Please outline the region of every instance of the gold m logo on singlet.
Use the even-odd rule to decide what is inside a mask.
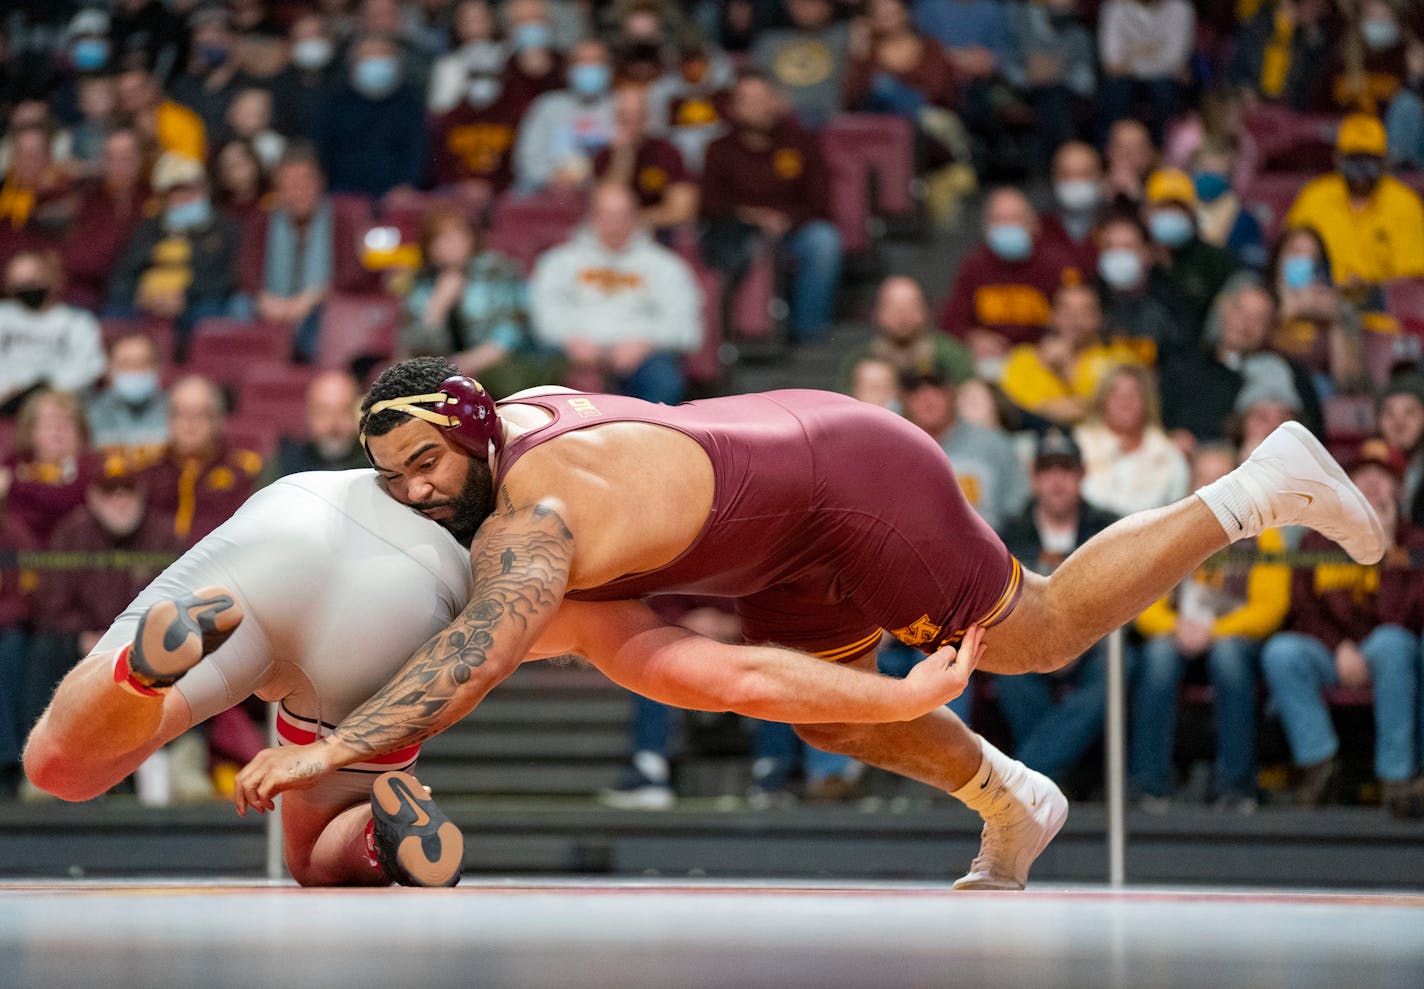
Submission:
[[[910,625],[890,632],[890,633],[907,646],[917,647],[935,639],[941,631],[941,627],[931,622],[929,616],[925,614]]]
[[[568,405],[582,418],[587,418],[596,417],[601,414],[592,401],[586,398],[572,398],[567,400]]]

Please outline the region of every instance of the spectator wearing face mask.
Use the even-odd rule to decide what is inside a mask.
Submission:
[[[1400,17],[1400,6],[1390,0],[1359,0],[1343,28],[1335,37],[1328,55],[1316,71],[1312,109],[1325,113],[1383,112],[1406,85],[1409,76],[1408,51],[1411,38]]]
[[[556,47],[547,0],[509,0],[502,10],[510,53],[503,80],[503,88],[520,117],[541,95],[561,89],[565,83],[566,60]]]
[[[93,446],[106,455],[117,455],[130,462],[144,462],[157,452],[167,437],[167,398],[161,386],[157,349],[151,337],[139,332],[119,336],[110,346],[106,372],[107,386],[95,393],[87,402],[86,415]]]
[[[427,107],[432,113],[441,114],[452,110],[476,92],[474,88],[476,81],[487,78],[494,81],[493,92],[498,93],[500,89],[498,82],[504,71],[508,53],[504,43],[496,39],[494,15],[487,0],[462,0],[455,6],[453,18],[453,45],[450,52],[440,57],[433,66],[427,97]]]
[[[180,357],[193,326],[204,317],[234,315],[237,286],[235,263],[240,235],[238,223],[214,210],[203,165],[174,152],[163,156],[153,170],[152,188],[163,200],[163,212],[144,221],[129,240],[110,280],[110,311],[119,318],[143,313],[176,321]]]
[[[1053,245],[1082,272],[1096,271],[1097,249],[1093,234],[1104,210],[1103,163],[1096,149],[1083,142],[1071,141],[1060,146],[1053,157],[1051,172],[1054,201],[1054,208],[1039,215],[1042,239]]]
[[[1269,268],[1267,284],[1273,286],[1280,304],[1280,315],[1271,341],[1274,350],[1309,367],[1321,395],[1367,391],[1363,353],[1363,327],[1359,311],[1330,280],[1330,263],[1321,237],[1311,228],[1297,227],[1282,232]]]
[[[1385,173],[1387,138],[1383,124],[1375,117],[1357,113],[1343,120],[1336,135],[1336,172],[1311,181],[1302,190],[1286,216],[1286,225],[1310,227],[1320,235],[1329,253],[1332,281],[1360,301],[1366,301],[1372,290],[1389,280],[1424,276],[1424,202],[1412,189]]]
[[[348,80],[331,91],[318,110],[313,136],[332,192],[360,193],[378,199],[394,188],[418,186],[425,167],[426,128],[424,103],[419,92],[403,80],[400,49],[386,37],[369,35],[358,40],[351,49]]]
[[[938,318],[939,328],[963,340],[974,354],[982,375],[995,379],[1011,345],[1035,342],[1051,322],[1051,295],[1065,279],[1066,260],[1041,236],[1037,216],[1025,196],[1017,189],[999,188],[989,195],[984,208],[984,242],[961,262],[952,290]]]
[[[1197,198],[1196,219],[1200,238],[1207,244],[1230,251],[1242,266],[1260,271],[1267,265],[1267,254],[1262,228],[1255,216],[1245,207],[1233,186],[1235,171],[1235,151],[1230,144],[1213,138],[1205,141],[1191,157],[1191,171]]]
[[[1116,215],[1104,220],[1094,237],[1098,250],[1097,272],[1101,283],[1105,333],[1109,338],[1124,337],[1150,343],[1152,351],[1150,363],[1155,363],[1172,350],[1189,349],[1200,334],[1200,321],[1188,322],[1187,305],[1162,268],[1157,264],[1149,243],[1147,232],[1135,215]]]
[[[513,154],[522,108],[507,86],[502,54],[497,63],[486,54],[471,53],[461,61],[463,89],[458,98],[447,111],[434,118],[431,138],[436,184],[457,190],[467,201],[483,203],[504,192],[513,180]],[[440,84],[439,66],[432,86]]]
[[[319,106],[332,84],[336,65],[336,46],[327,21],[314,11],[299,15],[292,23],[288,35],[290,43],[290,65],[266,84],[273,94],[273,117],[275,130],[286,136],[305,136],[311,134]]]
[[[608,48],[601,40],[587,39],[573,47],[568,72],[568,88],[547,93],[534,100],[520,126],[514,156],[515,179],[520,190],[527,193],[548,189],[570,189],[582,186],[591,177],[593,158],[611,141],[614,125],[614,102],[611,88],[612,70]]]
[[[104,366],[99,326],[92,314],[60,302],[60,272],[58,260],[52,253],[25,251],[14,256],[6,266],[4,284],[7,298],[0,302],[0,415],[14,415],[23,399],[31,392],[44,386],[70,392],[86,388],[98,379]]]
[[[1151,174],[1147,183],[1144,209],[1147,226],[1152,240],[1160,249],[1168,278],[1189,308],[1187,315],[1194,325],[1200,326],[1216,296],[1241,266],[1230,252],[1205,242],[1198,232],[1196,188],[1190,176],[1178,170],[1162,169]]]
[[[189,107],[201,117],[209,134],[222,133],[228,108],[240,88],[239,67],[234,55],[234,38],[226,10],[217,6],[204,6],[195,10],[189,19],[190,38],[185,68],[170,84],[169,91],[177,101]]]

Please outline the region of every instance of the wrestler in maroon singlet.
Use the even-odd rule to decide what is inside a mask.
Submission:
[[[1021,585],[1021,569],[994,532],[965,502],[944,451],[923,431],[889,411],[843,396],[811,390],[787,390],[664,406],[613,395],[556,393],[516,399],[549,412],[554,420],[510,441],[499,459],[495,487],[525,452],[564,433],[612,422],[642,422],[673,428],[699,443],[712,463],[715,487],[711,510],[701,533],[680,556],[664,567],[566,593],[573,600],[620,600],[673,592],[734,598],[748,642],[776,642],[836,661],[850,661],[876,647],[882,628],[927,653],[958,639],[969,625],[993,626],[1013,610]]]

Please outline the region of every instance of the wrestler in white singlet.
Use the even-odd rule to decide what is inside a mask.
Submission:
[[[183,676],[176,684],[197,724],[253,695],[280,703],[278,729],[284,743],[303,743],[327,732],[384,685],[421,645],[448,626],[467,605],[471,592],[468,553],[443,527],[391,499],[380,488],[373,470],[300,473],[279,480],[251,497],[227,522],[195,545],[144,589],[103,636],[95,651],[117,648],[133,640],[140,617],[153,602],[216,585],[230,589],[244,609],[245,619],[227,642]],[[346,800],[363,795],[379,772],[409,767],[419,750],[417,746],[335,773],[308,794],[318,800]]]

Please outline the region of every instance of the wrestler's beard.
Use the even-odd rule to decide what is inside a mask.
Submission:
[[[479,457],[470,457],[465,481],[461,491],[455,498],[445,502],[429,502],[410,505],[421,512],[447,506],[453,510],[449,519],[435,520],[459,542],[468,548],[479,528],[491,512],[493,503],[492,478],[488,463]]]

